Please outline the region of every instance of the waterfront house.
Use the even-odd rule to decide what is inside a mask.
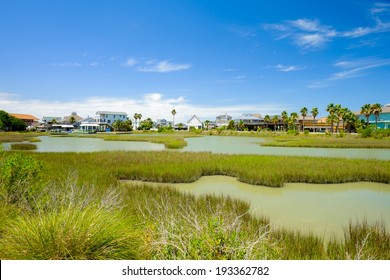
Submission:
[[[230,121],[231,119],[232,121],[232,117],[226,114],[222,115],[220,115],[216,117],[215,124],[216,128],[217,127],[227,126]]]
[[[234,120],[236,126],[242,123],[245,129],[246,128],[249,130],[256,130],[260,127],[263,127],[264,123],[264,121],[261,115],[259,114],[242,114],[241,116]]]
[[[385,129],[390,129],[390,104],[389,104],[382,106],[382,112],[379,114],[378,119],[378,128]],[[369,124],[371,125],[375,125],[375,115],[373,114],[371,114],[369,118]],[[365,115],[361,115],[359,110],[356,114],[361,121],[362,119],[365,123],[366,122],[366,118]]]
[[[14,117],[23,121],[28,128],[30,128],[37,125],[39,119],[36,117],[29,114],[21,114],[11,113],[10,115]]]
[[[192,128],[198,129],[202,129],[203,125],[202,121],[195,115],[193,115],[187,123],[187,129],[190,130]]]
[[[105,111],[98,111],[97,113],[96,111],[96,116],[95,121],[97,125],[98,123],[98,131],[111,131],[113,123],[118,120],[123,121],[129,120],[128,119],[127,113],[123,112]]]

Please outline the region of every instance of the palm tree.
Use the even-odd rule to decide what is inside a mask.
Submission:
[[[329,117],[328,115],[327,121],[329,120],[331,124],[331,132],[333,135],[333,127],[334,119],[335,109],[335,105],[332,103],[331,103],[327,106],[326,111],[329,112]]]
[[[366,125],[369,126],[369,118],[372,113],[372,109],[370,104],[366,104],[361,107],[361,111],[360,114],[365,115],[366,119]]]
[[[319,108],[315,107],[309,112],[312,114],[314,121],[314,133],[316,130],[316,117],[319,113],[318,109]]]
[[[174,128],[174,119],[176,114],[176,110],[174,108],[171,112],[171,113],[173,116],[173,130]]]
[[[207,120],[203,123],[205,124],[207,131],[209,128],[209,126],[210,122],[211,121]]]
[[[274,131],[276,131],[276,125],[279,121],[279,117],[276,115],[274,115],[272,119],[273,120],[271,120],[274,125]]]
[[[287,131],[287,125],[286,125],[288,122],[288,113],[285,111],[284,110],[281,114],[282,122],[283,120],[283,125],[286,131]]]
[[[336,104],[334,108],[335,108],[335,113],[336,119],[335,117],[336,125],[336,133],[338,133],[339,129],[340,117],[341,119],[342,111],[341,113],[342,108],[340,104]]]
[[[137,129],[137,125],[138,113],[135,113],[133,117],[134,117],[134,125],[135,131]]]
[[[305,117],[307,116],[308,110],[306,107],[303,107],[300,111],[301,114],[303,119],[302,122],[302,132],[304,131],[304,127]]]
[[[371,105],[371,109],[373,114],[374,114],[375,118],[375,122],[376,128],[377,130],[378,126],[377,124],[380,113],[382,113],[382,105],[378,103],[374,103],[376,104]]]
[[[75,123],[76,121],[75,117],[73,116],[71,116],[69,120],[71,124]]]
[[[289,122],[290,127],[295,130],[296,128],[296,121],[298,118],[298,114],[296,112],[292,112],[290,115]]]
[[[269,115],[265,115],[264,120],[265,123],[267,128],[267,130],[270,122],[270,120],[271,120]]]

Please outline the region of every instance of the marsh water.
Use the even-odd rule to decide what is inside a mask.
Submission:
[[[172,184],[171,186],[181,191],[198,195],[212,194],[228,196],[243,200],[249,203],[251,211],[254,215],[268,217],[274,225],[303,232],[311,232],[327,240],[332,237],[341,238],[343,234],[343,229],[348,226],[350,221],[354,222],[366,220],[371,223],[379,221],[390,225],[390,185],[386,184],[363,182],[336,184],[321,184],[289,183],[280,188],[275,188],[251,185],[240,182],[235,178],[224,176],[206,176],[193,183],[179,184]]]
[[[273,155],[305,156],[328,157],[356,158],[365,159],[371,159],[390,160],[390,149],[353,149],[331,148],[313,148],[279,147],[263,147],[259,143],[266,140],[256,137],[213,136],[204,136],[202,137],[186,138],[188,145],[182,149],[173,151],[188,152],[207,152],[227,154],[250,154]],[[146,142],[122,141],[106,141],[97,138],[55,137],[44,136],[39,138],[42,142],[36,142],[37,148],[36,152],[83,152],[106,151],[120,150],[131,151],[160,151],[165,150],[165,145]],[[5,149],[9,149],[10,143],[4,143]]]

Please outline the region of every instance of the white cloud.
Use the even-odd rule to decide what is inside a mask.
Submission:
[[[287,66],[280,64],[277,65],[272,67],[278,71],[285,72],[289,72],[294,71],[303,70],[307,68],[306,66],[297,65],[293,65]]]
[[[128,58],[125,63],[125,66],[130,67],[131,67],[137,64],[137,60],[134,58]]]
[[[50,64],[51,66],[62,67],[78,67],[82,66],[82,63],[76,62],[66,62],[64,63],[54,63]]]
[[[346,60],[335,63],[334,66],[344,69],[343,71],[337,72],[332,75],[328,80],[342,80],[352,78],[363,75],[365,70],[381,67],[385,66],[390,65],[390,59],[380,59],[373,57],[369,57],[371,58],[367,58],[355,60]]]
[[[309,19],[303,18],[295,20],[285,21],[280,24],[265,24],[263,29],[277,33],[276,40],[281,40],[287,38],[291,38],[296,46],[306,50],[314,50],[322,47],[336,38],[357,38],[377,33],[390,32],[390,22],[383,20],[383,16],[390,14],[390,4],[386,3],[375,3],[373,8],[370,10],[372,19],[375,23],[373,25],[356,27],[345,31],[339,31],[335,28],[331,26],[321,24],[318,19]]]
[[[170,72],[181,71],[189,69],[193,66],[189,64],[179,64],[171,63],[170,61],[166,60],[161,61],[149,60],[143,65],[137,68],[138,71],[143,72],[150,72],[165,73]]]
[[[8,112],[31,114],[39,118],[46,116],[66,116],[74,111],[83,117],[89,116],[94,117],[96,112],[100,110],[111,111],[125,111],[131,118],[136,112],[142,114],[143,118],[162,119],[160,118],[171,119],[171,113],[172,109],[176,109],[177,113],[175,117],[176,121],[185,123],[194,113],[203,120],[215,120],[215,117],[226,112],[233,117],[237,117],[243,113],[249,112],[267,114],[279,114],[281,111],[290,109],[285,104],[258,104],[216,105],[193,104],[183,96],[172,98],[166,98],[162,93],[149,93],[137,98],[109,97],[92,97],[83,99],[59,101],[27,99],[21,95],[5,93],[0,93],[0,104],[2,109]]]

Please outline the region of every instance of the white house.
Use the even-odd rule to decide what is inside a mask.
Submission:
[[[192,128],[190,127],[197,129],[201,129],[203,127],[203,123],[202,122],[196,115],[193,115],[187,123],[187,127],[189,131]]]
[[[117,120],[125,121],[128,119],[127,114],[128,113],[122,112],[103,111],[100,111],[96,112],[96,122],[98,123],[105,124],[109,124],[110,126]]]

